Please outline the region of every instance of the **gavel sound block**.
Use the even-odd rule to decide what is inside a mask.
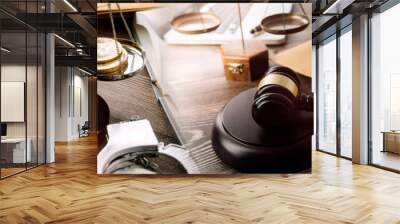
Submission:
[[[218,115],[212,133],[212,142],[214,150],[220,159],[225,163],[242,172],[257,173],[291,173],[309,171],[311,167],[311,137],[313,133],[313,125],[312,98],[300,93],[300,83],[295,72],[285,67],[280,66],[270,68],[258,87],[247,90],[234,97],[222,110]]]

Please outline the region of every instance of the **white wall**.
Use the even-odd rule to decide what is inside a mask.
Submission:
[[[84,76],[80,71],[75,68],[67,67],[56,67],[56,75],[55,108],[55,141],[70,141],[79,137],[78,128],[78,124],[83,125],[88,119],[88,78]],[[79,110],[79,105],[81,105],[81,114]]]
[[[68,141],[68,132],[69,102],[69,98],[68,94],[69,90],[68,91],[70,81],[69,72],[69,67],[56,67],[55,70],[55,141]]]
[[[1,81],[8,82],[24,82],[26,83],[25,77],[26,75],[26,71],[30,74],[34,72],[36,75],[36,67],[32,66],[27,66],[26,68],[24,63],[24,65],[14,64],[5,64],[1,66]],[[27,122],[7,122],[7,136],[10,137],[25,137],[25,123]],[[33,93],[28,92],[27,95],[29,97],[35,97],[36,99],[36,91],[35,89]],[[28,122],[31,122],[33,120],[29,115],[28,113]],[[1,110],[5,110],[8,108],[1,108]],[[28,125],[29,128],[33,125]],[[33,100],[31,100],[27,99],[29,102]]]
[[[5,108],[1,110],[1,122],[24,122],[25,94],[25,82],[9,82],[1,81],[1,108]]]
[[[1,82],[22,82],[26,83],[26,102],[22,102],[24,105],[19,109],[21,113],[26,114],[26,119],[21,122],[6,122],[7,126],[7,138],[25,138],[26,135],[29,140],[29,148],[31,149],[32,161],[35,162],[37,158],[39,163],[44,163],[45,146],[45,142],[44,138],[45,132],[44,102],[45,98],[44,93],[45,93],[44,86],[44,76],[41,66],[31,65],[25,66],[25,64],[3,64],[1,67]],[[13,113],[13,111],[6,111],[9,110],[13,110],[9,107],[2,107],[1,110]],[[25,94],[24,90],[20,90],[22,94]],[[7,97],[7,95],[2,95],[2,98]],[[4,94],[3,89],[2,92]]]
[[[13,64],[10,64],[6,65],[2,65],[1,68],[1,81],[12,81],[25,82],[26,69],[25,64],[23,65]],[[7,123],[7,136],[10,137],[25,137],[25,123],[23,122],[9,122],[11,123]],[[5,110],[7,108],[1,108],[1,110]],[[30,69],[29,67],[28,70]]]
[[[82,125],[86,122],[84,121],[88,121],[88,79],[86,76],[82,76],[82,73],[78,73],[78,75],[76,74],[77,70],[75,70],[73,85],[75,87],[70,90],[75,90],[71,93],[74,94],[71,98],[74,102],[71,101],[71,105],[75,105],[74,106],[71,111],[72,111],[71,127],[72,127],[70,134],[72,139],[78,138],[79,136],[78,129],[78,125]]]
[[[81,122],[87,121],[88,119],[88,78],[87,76],[75,75],[75,79],[74,84],[75,86],[81,88],[82,94],[82,116],[79,116]]]

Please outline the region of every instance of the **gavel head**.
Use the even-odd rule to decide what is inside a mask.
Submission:
[[[269,69],[261,80],[254,98],[252,109],[252,114],[255,121],[260,125],[264,127],[270,127],[283,126],[289,124],[294,116],[294,114],[298,108],[298,101],[300,94],[300,82],[299,78],[295,72],[289,68],[282,66],[274,66]]]

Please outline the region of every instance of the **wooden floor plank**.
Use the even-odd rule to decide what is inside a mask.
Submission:
[[[42,166],[0,181],[0,223],[180,223],[400,223],[400,179],[400,175],[368,166],[354,165],[349,161],[318,152],[313,152],[313,165],[312,174],[283,175],[278,174],[272,175],[198,176],[187,177],[101,176],[96,175],[96,138],[91,137],[64,144],[56,144],[56,163]]]

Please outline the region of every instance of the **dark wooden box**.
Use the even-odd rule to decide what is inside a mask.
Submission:
[[[268,52],[267,48],[263,42],[257,41],[249,41],[245,42],[245,47],[243,50],[241,41],[237,41],[227,44],[221,45],[221,52],[224,65],[225,78],[228,80],[237,81],[247,81],[249,82],[258,80],[263,77],[263,76],[269,67],[268,56]]]

